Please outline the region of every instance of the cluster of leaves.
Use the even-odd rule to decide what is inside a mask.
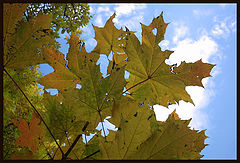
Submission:
[[[55,38],[60,38],[58,32],[61,28],[61,34],[65,33],[65,31],[68,33],[74,32],[76,35],[80,37],[80,35],[84,32],[79,28],[83,27],[88,24],[89,20],[93,17],[90,14],[90,7],[85,3],[31,3],[27,8],[25,14],[25,19],[30,19],[35,17],[41,13],[44,14],[51,14],[52,16],[51,29],[53,30],[53,34]],[[58,49],[61,46],[56,42],[55,44]]]
[[[4,65],[9,65],[4,67],[12,76],[29,98],[31,96],[31,101],[36,107],[40,109],[42,108],[41,101],[44,98],[39,94],[40,90],[37,85],[36,81],[42,76],[38,69],[36,62],[31,57],[35,56],[38,49],[36,48],[40,48],[51,41],[49,33],[45,33],[47,38],[44,39],[44,29],[40,29],[40,25],[41,27],[48,28],[44,21],[40,22],[41,18],[46,18],[47,24],[49,19],[47,17],[40,15],[35,19],[31,19],[29,22],[23,21],[23,13],[26,9],[29,4],[4,4],[3,26],[3,30],[4,61]],[[4,72],[3,77],[3,97],[4,95],[3,104],[4,104],[3,111],[3,153],[4,159],[10,159],[12,155],[16,155],[17,153],[26,152],[18,146],[15,145],[15,140],[21,135],[17,128],[13,123],[12,120],[17,120],[18,118],[31,119],[32,111],[30,104],[26,100],[25,98],[18,89],[12,80]],[[34,62],[27,65],[21,63],[21,60],[25,60],[25,58],[29,62]],[[24,54],[29,55],[28,58],[24,57]],[[9,66],[12,68],[6,68]]]
[[[63,53],[53,47],[43,46],[49,42],[40,42],[48,37],[48,33],[36,40],[40,41],[39,46],[31,46],[21,51],[10,51],[8,47],[14,42],[6,42],[4,54],[4,68],[20,70],[26,66],[32,66],[42,63],[47,63],[54,68],[53,72],[41,78],[38,82],[43,85],[45,89],[52,88],[58,89],[58,95],[52,96],[44,90],[43,99],[44,110],[40,110],[41,117],[33,112],[30,124],[25,120],[19,118],[19,123],[13,122],[21,132],[21,136],[16,143],[20,145],[27,151],[21,158],[17,156],[11,159],[39,159],[44,150],[47,159],[148,159],[199,159],[203,156],[199,153],[205,146],[204,141],[207,137],[204,130],[199,132],[188,127],[190,120],[181,120],[175,112],[171,113],[165,122],[158,122],[154,112],[150,106],[157,104],[166,106],[170,103],[176,103],[182,100],[194,103],[184,88],[190,85],[202,86],[201,79],[210,76],[210,72],[214,65],[204,63],[200,60],[194,63],[183,63],[172,70],[172,66],[166,64],[165,60],[174,52],[168,50],[162,51],[159,43],[163,40],[167,25],[163,19],[163,14],[153,19],[149,26],[142,25],[142,42],[139,41],[134,32],[116,28],[112,21],[116,14],[113,14],[102,28],[94,26],[97,45],[89,54],[85,48],[85,44],[80,42],[79,37],[72,33],[69,40],[70,45],[66,59]],[[101,53],[107,55],[113,53],[113,58],[109,63],[107,77],[103,78],[97,63]],[[111,115],[109,121],[117,127],[118,131],[110,131],[109,135],[102,135],[95,129],[100,122],[104,131],[103,119]],[[51,21],[46,22],[51,15],[41,15],[47,18],[36,17],[33,22],[41,22],[36,26],[32,25],[35,29],[28,29],[33,35],[36,28],[44,29]],[[29,21],[24,23],[9,37],[4,33],[6,40],[21,40],[25,34],[18,30],[29,26]],[[96,134],[88,142],[78,141],[82,135],[87,135],[91,133]],[[125,70],[131,73],[127,82],[124,76]],[[20,11],[21,7],[8,5],[16,10]],[[153,29],[157,29],[157,34],[153,33]],[[44,129],[48,126],[52,132]],[[75,88],[80,83],[81,88]],[[39,53],[33,50],[39,49]],[[33,36],[28,39],[34,40]],[[15,58],[19,59],[18,64]]]

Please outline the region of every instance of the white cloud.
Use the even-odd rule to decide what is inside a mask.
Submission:
[[[181,23],[182,24],[176,23],[172,24],[175,26],[174,31],[173,43],[177,43],[181,38],[183,38],[188,35],[189,31],[188,27],[184,25]]]
[[[190,103],[185,102],[181,100],[180,102],[179,100],[179,105],[175,104],[171,105],[167,108],[164,107],[159,105],[154,105],[154,112],[155,110],[157,120],[161,121],[165,121],[170,113],[176,109],[176,113],[178,114],[181,119],[186,120],[192,118],[191,122],[190,123],[191,128],[200,129],[204,129],[208,127],[208,115],[207,113],[203,111],[204,107],[208,105],[210,100],[214,95],[213,89],[214,85],[211,79],[207,78],[206,78],[204,79],[203,80],[203,85],[206,86],[208,85],[208,89],[205,89],[201,87],[195,86],[188,86],[187,85],[186,90],[190,95],[195,105],[195,106]],[[209,84],[209,83],[211,83],[213,84]]]
[[[96,16],[94,20],[95,20],[94,23],[94,25],[101,27],[103,27],[105,23],[104,21],[103,23],[103,17],[107,17],[108,19],[114,12],[108,7],[110,6],[106,6],[100,5],[96,10]]]
[[[118,17],[114,18],[113,21],[114,22],[116,27],[119,28],[123,27],[121,28],[125,29],[126,26],[130,31],[134,31],[137,33],[135,33],[137,37],[141,40],[140,38],[141,32],[141,26],[140,22],[142,22],[144,18],[143,15],[143,13],[139,12],[139,14],[137,15],[132,16],[128,19],[118,19]]]
[[[104,6],[100,6],[99,8],[98,6],[97,13],[103,12],[107,12],[110,11],[109,7],[108,6],[102,7]]]
[[[116,7],[114,8],[116,15],[116,16],[113,20],[113,21],[118,28],[127,26],[126,27],[130,30],[133,31],[137,31],[136,35],[139,36],[140,36],[141,27],[140,22],[142,22],[144,18],[144,12],[141,10],[146,8],[146,4],[138,4],[126,3],[122,3],[120,4],[116,4]]]
[[[92,14],[96,13],[95,12],[94,8],[91,6],[90,7],[90,11],[88,11]]]
[[[208,116],[207,112],[208,111],[204,112],[204,107],[206,107],[211,99],[214,95],[214,85],[213,78],[203,78],[202,82],[205,88],[200,87],[196,86],[188,86],[185,88],[188,93],[191,97],[195,105],[195,106],[189,103],[183,101],[179,101],[179,105],[175,104],[171,105],[167,108],[159,105],[154,105],[154,110],[156,114],[157,120],[165,121],[170,113],[175,109],[177,113],[181,119],[188,119],[192,118],[192,119],[190,124],[191,128],[199,129],[203,129],[208,128]],[[199,39],[195,40],[186,37],[189,30],[182,25],[183,30],[179,30],[175,29],[175,33],[179,36],[174,36],[176,45],[172,49],[174,52],[165,63],[170,64],[170,65],[176,63],[180,65],[181,61],[194,62],[200,59],[204,62],[209,62],[210,58],[214,58],[216,56],[220,55],[218,49],[218,45],[211,37],[207,35],[207,31],[203,32],[205,33]],[[220,71],[220,69],[214,68],[211,74],[216,76]],[[175,25],[175,28],[179,28],[179,25]],[[182,33],[184,34],[179,34],[181,31],[186,31]],[[220,59],[220,57],[217,58]]]
[[[220,35],[224,34],[223,28],[222,30],[219,26],[220,25],[215,25],[214,29],[212,29],[212,34],[215,35]]]
[[[93,25],[97,26],[102,27],[104,26],[104,23],[102,19],[102,15],[100,14],[99,13],[95,19],[95,24]]]
[[[214,26],[211,30],[211,34],[216,37],[221,37],[225,38],[228,37],[231,32],[236,32],[236,20],[229,17],[227,17],[222,20],[218,20],[218,18],[216,17],[214,17],[214,22],[216,22]]]
[[[200,59],[202,59],[203,62],[208,62],[208,59],[215,54],[215,56],[218,49],[218,46],[216,42],[210,37],[206,35],[204,35],[195,41],[189,38],[187,38],[183,40],[178,42],[177,46],[171,49],[172,50],[175,52],[166,60],[166,64],[167,63],[171,65],[177,63],[178,65],[182,62],[180,61],[193,62],[194,62]]]
[[[120,16],[125,15],[127,16],[131,14],[135,14],[136,12],[136,10],[140,10],[146,8],[146,4],[140,4],[124,3],[120,3],[122,4],[117,4],[117,7],[114,8],[115,12],[116,10],[116,15],[120,17]]]

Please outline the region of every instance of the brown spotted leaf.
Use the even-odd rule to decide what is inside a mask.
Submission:
[[[20,137],[16,140],[16,144],[22,146],[28,147],[30,148],[32,152],[36,152],[38,150],[39,144],[39,138],[44,135],[44,130],[41,126],[41,121],[37,114],[34,112],[31,119],[30,124],[23,119],[18,119],[18,121],[14,120],[13,122],[15,126],[17,126],[19,130],[21,133],[21,137]]]

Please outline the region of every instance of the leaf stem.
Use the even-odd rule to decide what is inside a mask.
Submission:
[[[125,90],[122,94],[126,93],[126,92],[135,87],[138,85],[139,85],[145,82],[151,78],[152,77],[148,77],[148,78],[136,84]]]
[[[56,139],[49,128],[44,120],[38,111],[35,107],[31,102],[29,99],[18,84],[7,71],[4,67],[3,69],[6,73],[11,79],[22,93],[27,100],[33,108],[34,110],[38,115],[42,121],[52,137],[60,150],[63,155],[64,155],[64,153],[57,141]]]
[[[85,140],[87,146],[87,138],[85,133],[84,136],[85,134]]]

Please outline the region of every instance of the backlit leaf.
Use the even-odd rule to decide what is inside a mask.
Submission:
[[[160,132],[157,132],[154,134],[138,147],[136,153],[131,156],[132,159],[157,160],[186,160],[190,159],[193,160],[199,159],[203,156],[200,153],[205,146],[204,141],[207,137],[204,130],[200,132],[196,130],[191,130],[188,126],[190,120],[180,120],[177,115],[174,110],[174,112],[170,114],[166,122],[159,123]]]
[[[126,36],[126,32],[121,29],[119,30],[115,27],[112,21],[116,14],[114,13],[108,20],[103,28],[92,25],[95,31],[95,38],[97,41],[97,45],[93,51],[95,51],[101,54],[105,54],[108,56],[112,50],[115,53],[122,53],[124,52],[123,47],[124,47],[126,43],[125,38]]]
[[[18,127],[18,128],[21,133],[21,137],[20,137],[16,140],[16,144],[19,145],[23,146],[28,147],[34,152],[38,150],[39,142],[39,137],[43,136],[44,132],[44,130],[41,126],[41,121],[37,114],[34,112],[31,120],[29,125],[24,119],[18,119],[18,121],[14,120],[13,121],[14,125]]]
[[[33,66],[41,63],[45,63],[44,59],[39,53],[39,52],[43,46],[48,44],[53,41],[50,35],[51,30],[50,29],[52,19],[52,15],[44,15],[40,14],[35,18],[31,19],[28,21],[21,21],[16,27],[17,21],[23,16],[22,12],[20,15],[20,12],[24,11],[24,7],[27,5],[21,4],[21,8],[19,5],[12,5],[6,4],[4,12],[5,17],[4,23],[6,23],[4,26],[4,34],[5,32],[4,39],[4,66],[8,68],[19,69],[17,70],[23,69],[28,66]],[[13,22],[7,21],[12,20]]]
[[[198,61],[194,63],[185,63],[181,66],[176,68],[176,71],[172,71],[170,66],[165,63],[165,59],[166,61],[173,52],[168,50],[162,51],[158,44],[163,40],[167,25],[163,20],[162,14],[158,17],[153,19],[152,23],[148,26],[142,25],[142,45],[134,34],[128,34],[128,40],[125,51],[128,56],[128,62],[126,68],[127,71],[131,73],[126,87],[129,93],[130,92],[132,97],[133,97],[141,102],[145,100],[151,105],[158,104],[168,107],[168,103],[174,104],[175,102],[177,103],[182,100],[193,103],[193,102],[188,93],[186,92],[185,87],[189,85],[195,85],[202,86],[201,80],[202,78],[210,76],[209,74],[214,65],[209,64]],[[157,33],[155,36],[152,30],[157,27]]]
[[[102,74],[100,72],[100,67],[94,63],[87,62],[85,69],[85,73],[82,77],[82,88],[80,89],[75,88],[66,90],[61,92],[68,103],[74,108],[76,112],[76,116],[81,119],[90,122],[89,129],[95,128],[101,120],[102,121],[107,116],[111,115],[111,108],[114,100],[118,100],[120,97],[124,87],[126,83],[124,77],[124,69],[115,70],[111,75],[105,78],[102,78]]]
[[[148,120],[148,118],[150,114],[150,109],[145,108],[141,108],[137,113],[136,115],[132,115],[129,119],[122,118],[119,126],[118,131],[116,131],[115,139],[113,141],[107,142],[103,140],[100,141],[100,150],[102,154],[102,159],[129,159],[130,156],[137,150],[137,146],[145,141],[150,135],[150,123]],[[131,110],[131,107],[127,108]]]
[[[80,43],[80,39],[75,35],[73,33],[70,37],[69,42],[70,47],[67,56],[68,63],[66,67],[67,62],[64,58],[64,54],[63,54],[54,48],[44,48],[42,52],[42,53],[45,57],[48,64],[54,68],[54,72],[48,74],[39,80],[39,83],[45,86],[45,89],[52,88],[63,90],[69,88],[76,88],[76,84],[81,84],[81,79],[85,72],[84,70],[85,68],[86,62],[91,61],[95,63],[96,63],[99,57],[99,54],[95,53],[87,53],[85,49],[85,45]]]

